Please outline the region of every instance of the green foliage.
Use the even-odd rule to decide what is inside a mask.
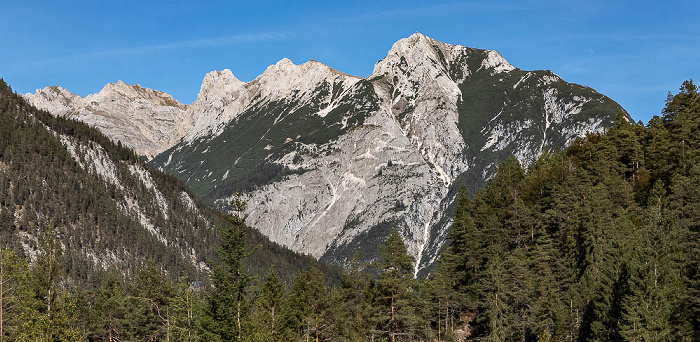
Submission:
[[[298,274],[292,287],[289,304],[289,323],[293,334],[299,339],[305,338],[306,339],[311,338],[317,341],[327,341],[332,340],[333,336],[331,314],[334,307],[330,291],[326,285],[323,275],[318,269],[309,269]]]
[[[379,275],[373,287],[373,296],[371,321],[375,324],[376,333],[380,336],[384,336],[392,341],[404,340],[406,335],[411,336],[415,335],[418,327],[416,310],[417,304],[416,300],[418,285],[413,276],[413,261],[407,253],[406,247],[398,231],[393,229],[384,245],[379,245],[380,259],[375,267],[378,271]]]
[[[609,98],[596,92],[592,89],[582,86],[565,82],[550,71],[526,71],[517,69],[507,73],[502,73],[496,78],[488,70],[476,65],[472,70],[478,70],[469,76],[468,82],[463,82],[460,86],[462,97],[458,103],[459,122],[458,127],[467,146],[485,146],[488,139],[481,130],[485,127],[494,127],[498,125],[506,129],[517,120],[527,120],[537,124],[520,126],[525,136],[538,137],[546,136],[545,150],[551,146],[566,146],[567,138],[563,130],[552,129],[542,120],[547,106],[543,93],[554,93],[565,102],[576,103],[578,98],[589,98],[595,100],[587,102],[576,116],[562,118],[561,127],[574,124],[573,120],[604,119],[606,126],[612,124],[611,119],[618,113],[624,112],[623,108]],[[540,145],[543,141],[537,140],[513,142],[498,151],[471,149],[465,159],[473,160],[475,164],[455,181],[457,189],[464,185],[471,194],[483,186],[485,182],[482,176],[483,171],[492,172],[495,165],[516,153],[527,143]],[[482,60],[477,57],[473,61]]]
[[[18,258],[12,250],[1,248],[0,254],[0,341],[12,340],[14,337],[19,335],[19,328],[21,325],[21,319],[26,309],[22,305],[29,299],[29,293],[27,288],[28,280],[27,265],[22,259]]]
[[[209,288],[209,273],[194,265],[212,265],[222,258],[215,253],[221,239],[213,225],[227,221],[225,217],[207,208],[175,177],[147,167],[129,150],[113,143],[98,131],[82,123],[55,117],[31,107],[0,79],[0,240],[6,248],[0,256],[0,282],[11,287],[0,290],[9,296],[0,298],[3,312],[0,336],[9,340],[137,340],[168,339],[178,341],[208,340],[202,335],[201,298]],[[248,249],[260,245],[258,252],[242,261],[252,275],[263,275],[271,265],[279,265],[281,279],[291,285],[297,270],[318,266],[332,282],[339,282],[339,270],[320,264],[308,256],[301,256],[272,242],[254,229],[240,228]],[[120,186],[114,185],[78,163],[67,150],[59,134],[79,144],[103,151],[115,165],[115,175]],[[137,203],[140,211],[167,242],[163,242],[143,227],[139,216],[123,208],[125,199]],[[164,208],[152,189],[144,185],[132,168],[144,168],[165,201]],[[84,158],[87,152],[76,148],[77,157]],[[25,260],[33,262],[27,268]]]
[[[620,114],[615,126],[604,135],[595,134],[574,142],[568,150],[554,155],[544,155],[525,172],[512,160],[502,163],[494,179],[469,199],[463,194],[457,209],[451,233],[452,244],[444,253],[435,279],[451,279],[450,290],[466,299],[460,306],[473,338],[488,340],[529,340],[608,341],[627,340],[690,341],[698,338],[698,232],[700,225],[699,197],[700,103],[697,87],[689,81],[684,83],[678,94],[669,96],[663,118],[653,118],[646,128],[630,123]]]
[[[159,244],[139,236],[129,220],[106,208],[115,190],[97,186],[97,179],[79,175],[77,166],[59,143],[38,124],[36,114],[6,88],[0,87],[0,233],[6,247],[0,250],[0,340],[25,341],[88,341],[121,340],[215,341],[219,340],[274,341],[451,341],[455,340],[590,341],[644,340],[657,341],[694,341],[700,339],[700,158],[700,94],[691,81],[684,83],[677,95],[669,96],[663,117],[653,118],[645,128],[629,123],[622,116],[612,130],[579,140],[564,152],[543,155],[525,171],[513,157],[500,165],[495,178],[471,197],[462,189],[451,232],[451,243],[442,255],[437,269],[420,284],[413,276],[413,263],[397,230],[379,247],[379,261],[373,265],[375,277],[356,259],[337,281],[337,273],[303,258],[288,258],[288,251],[272,245],[244,224],[245,203],[238,199],[231,204],[237,215],[224,216],[217,235],[205,235],[208,243],[220,246],[211,278],[213,287],[201,286],[201,280],[176,276],[188,270],[162,248],[150,262],[141,261],[124,269],[90,267],[76,258],[74,240],[88,235],[83,230],[70,230],[87,218],[96,222],[97,231],[114,227],[112,233],[142,246],[125,248],[133,253]],[[44,179],[49,189],[66,189],[76,198],[95,202],[76,204],[84,209],[74,211],[65,204],[49,206],[39,184]],[[12,250],[18,247],[12,238],[30,230],[38,235],[30,265]],[[268,267],[265,279],[257,283],[248,267]],[[16,208],[41,208],[45,210],[15,220]],[[156,183],[175,184],[169,176],[151,172]],[[51,123],[58,130],[71,126],[57,120]],[[87,194],[77,191],[76,184],[93,189]],[[68,172],[62,182],[54,171]],[[92,234],[106,240],[110,235],[105,232]],[[180,196],[182,187],[165,196]],[[115,225],[105,226],[105,216]]]
[[[255,310],[252,316],[252,330],[248,340],[255,341],[267,341],[276,342],[289,341],[291,337],[291,331],[287,322],[288,316],[287,291],[286,287],[282,282],[275,268],[273,266],[269,271],[264,282],[260,288],[257,294],[254,302]]]
[[[249,310],[249,304],[247,300],[247,292],[252,278],[244,271],[243,259],[251,254],[246,247],[244,241],[246,228],[241,214],[245,209],[245,204],[238,195],[231,205],[236,209],[237,214],[227,217],[227,224],[220,226],[219,231],[221,238],[221,246],[219,250],[221,264],[215,265],[212,277],[213,288],[207,299],[204,309],[204,330],[217,340],[228,341],[240,341],[244,335],[244,325],[248,318]]]

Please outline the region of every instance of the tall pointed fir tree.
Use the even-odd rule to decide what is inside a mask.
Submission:
[[[292,289],[289,304],[289,323],[291,328],[298,339],[302,339],[307,341],[312,340],[316,342],[325,341],[333,341],[331,325],[332,321],[331,316],[331,297],[328,289],[325,284],[325,280],[321,271],[317,268],[313,268],[308,270],[297,273]]]
[[[410,339],[410,335],[414,334],[417,324],[414,309],[414,299],[417,283],[413,276],[412,270],[413,261],[407,253],[406,247],[397,230],[393,229],[385,244],[379,246],[380,260],[377,264],[379,275],[376,281],[376,293],[375,302],[377,314],[374,318],[378,323],[379,330],[393,342]]]
[[[0,342],[12,340],[15,340],[17,335],[22,312],[22,301],[26,300],[27,294],[26,278],[27,274],[26,270],[27,266],[23,260],[17,257],[13,251],[5,248],[0,248]]]
[[[277,270],[273,265],[268,272],[265,281],[261,286],[256,297],[255,304],[255,310],[252,316],[253,326],[251,336],[251,341],[261,341],[280,342],[287,341],[291,338],[286,318],[287,320],[287,295],[285,286],[279,277]]]
[[[60,286],[65,273],[62,248],[57,237],[54,225],[50,223],[41,235],[40,250],[30,270],[29,282],[29,289],[32,298],[27,301],[18,340],[23,341],[40,341],[73,340],[78,338],[78,332],[70,324],[71,316],[67,313],[71,303],[67,300],[68,293]]]
[[[348,269],[342,275],[340,290],[341,301],[340,306],[340,311],[342,314],[338,323],[341,334],[345,337],[347,341],[362,341],[368,339],[367,332],[372,329],[369,320],[370,304],[368,300],[369,274],[365,271],[365,267],[360,260],[359,252],[356,251]]]
[[[222,263],[215,266],[211,277],[213,289],[207,298],[202,319],[202,333],[205,340],[240,341],[244,334],[244,326],[249,310],[247,299],[247,291],[250,284],[251,278],[244,270],[243,259],[250,254],[245,245],[245,224],[243,214],[247,204],[242,200],[241,195],[237,194],[232,204],[236,214],[226,216],[226,223],[218,228],[222,242],[218,252]]]

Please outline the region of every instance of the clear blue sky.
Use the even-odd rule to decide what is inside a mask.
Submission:
[[[37,88],[59,84],[82,96],[99,91],[108,82],[123,81],[168,92],[181,102],[190,103],[195,99],[203,77],[208,71],[230,68],[239,79],[248,81],[285,56],[298,64],[313,58],[341,71],[363,77],[370,74],[376,61],[383,58],[396,40],[419,32],[441,41],[478,48],[498,50],[513,66],[526,70],[550,69],[568,81],[592,87],[619,102],[637,120],[646,121],[661,110],[668,91],[676,92],[683,80],[700,77],[700,1],[597,1],[382,1],[221,1],[60,1],[1,0],[0,9],[0,74],[17,92],[32,92]]]

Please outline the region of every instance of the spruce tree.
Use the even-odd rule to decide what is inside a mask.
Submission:
[[[245,224],[243,216],[246,205],[238,194],[232,204],[235,210],[236,214],[226,216],[226,223],[218,228],[221,238],[221,245],[219,249],[221,264],[215,266],[211,277],[213,289],[208,296],[204,309],[202,322],[205,338],[226,341],[240,341],[244,334],[244,326],[248,313],[247,291],[251,280],[250,276],[245,272],[243,265],[243,259],[250,254],[245,245]]]
[[[413,261],[407,253],[406,247],[397,230],[393,229],[386,242],[379,247],[380,255],[380,260],[377,264],[379,275],[376,283],[377,293],[375,303],[380,311],[375,318],[380,328],[392,342],[402,340],[404,336],[412,334],[415,328],[414,295],[417,284],[413,278],[412,269]]]
[[[289,304],[289,320],[290,326],[298,339],[313,340],[317,342],[332,340],[331,318],[331,299],[328,287],[326,287],[324,277],[318,268],[313,268],[298,273],[293,283]]]
[[[130,331],[128,319],[127,291],[126,286],[122,280],[120,275],[115,268],[108,270],[94,292],[94,299],[89,329],[90,333],[88,337],[94,340],[102,340],[111,341],[124,340],[129,338]]]
[[[347,341],[359,341],[368,339],[367,333],[372,329],[369,323],[369,316],[371,303],[368,297],[369,285],[369,276],[360,260],[359,252],[355,252],[352,260],[347,270],[343,271],[340,287],[341,305],[340,303],[338,324],[340,329],[340,333]]]
[[[287,321],[287,296],[285,286],[280,279],[276,269],[273,265],[268,272],[265,281],[260,288],[255,301],[255,311],[252,318],[253,324],[252,340],[278,342],[288,341],[290,337]]]
[[[17,334],[17,328],[22,311],[22,301],[26,299],[27,295],[26,272],[27,265],[22,259],[18,258],[14,252],[8,249],[0,248],[0,342],[4,341],[13,340]]]
[[[71,317],[68,313],[71,308],[71,302],[68,294],[61,285],[65,273],[62,250],[57,238],[55,229],[53,224],[49,224],[46,230],[42,232],[40,249],[35,261],[30,269],[29,284],[30,297],[25,301],[23,315],[18,333],[17,340],[22,341],[40,341],[73,340],[77,338],[79,332],[71,326]]]
[[[176,291],[176,287],[166,275],[152,263],[147,263],[139,269],[139,270],[129,289],[130,294],[127,298],[130,305],[130,317],[131,323],[130,332],[138,338],[146,338],[171,340],[172,336],[173,324],[170,305],[172,300],[175,296]]]
[[[623,304],[624,312],[624,318],[621,329],[621,335],[630,340],[681,340],[678,336],[674,336],[674,327],[672,321],[672,317],[674,310],[685,293],[682,282],[682,272],[679,261],[680,241],[681,236],[666,214],[665,192],[660,182],[656,182],[649,196],[647,212],[645,218],[646,224],[640,226],[634,239],[637,243],[633,248],[629,260],[631,267],[629,286],[630,294],[624,298]]]
[[[179,281],[175,286],[175,294],[171,301],[169,314],[173,341],[189,342],[196,341],[198,338],[196,327],[197,319],[196,313],[200,303],[196,293],[190,288],[189,283],[186,277],[181,277]]]

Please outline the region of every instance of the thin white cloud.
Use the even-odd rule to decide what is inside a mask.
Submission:
[[[75,54],[62,56],[39,58],[15,63],[8,66],[13,68],[42,67],[53,65],[71,63],[78,61],[101,58],[132,56],[154,53],[163,51],[210,47],[262,42],[279,41],[317,34],[336,32],[343,29],[336,23],[354,23],[375,20],[388,20],[396,18],[417,17],[429,17],[462,12],[466,13],[484,10],[521,10],[525,8],[521,5],[468,2],[469,3],[452,2],[436,4],[413,6],[383,10],[371,10],[343,16],[337,15],[314,20],[301,20],[297,27],[264,31],[260,32],[242,33],[228,35],[159,43],[149,45],[118,47]]]
[[[491,11],[495,10],[506,11],[523,10],[528,8],[521,4],[505,4],[489,2],[485,3],[471,2],[452,2],[445,3],[397,8],[388,10],[368,11],[346,17],[344,21],[357,21],[368,20],[401,18],[412,17],[426,17],[452,15],[456,13],[467,13],[487,10]]]
[[[614,32],[610,33],[590,34],[577,34],[553,35],[546,38],[543,40],[550,41],[579,41],[583,40],[600,42],[601,41],[616,42],[639,41],[662,42],[674,41],[687,42],[696,42],[700,41],[700,36],[688,35],[651,34],[631,32]]]
[[[245,43],[273,41],[286,39],[303,34],[304,32],[300,30],[291,30],[287,31],[277,31],[237,34],[222,36],[170,42],[139,46],[116,48],[100,50],[84,53],[48,58],[39,59],[16,63],[13,67],[32,67],[58,64],[80,60],[121,56],[130,56],[170,50],[211,47]]]

